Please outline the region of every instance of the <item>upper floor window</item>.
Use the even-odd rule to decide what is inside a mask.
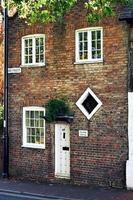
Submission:
[[[45,35],[41,34],[36,34],[38,35],[32,35],[24,36],[22,39],[22,65],[40,65],[45,64]]]
[[[93,28],[81,29],[76,31],[76,62],[89,62],[102,61],[103,57],[103,33],[102,28],[99,28],[95,27],[97,28]]]
[[[43,118],[45,115],[45,108],[41,107],[36,107],[32,106],[34,107],[24,107],[23,110],[23,145],[24,147],[41,148],[45,148],[45,120]]]

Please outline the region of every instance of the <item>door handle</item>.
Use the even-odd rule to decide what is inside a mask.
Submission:
[[[63,147],[62,149],[66,151],[69,151],[69,147]]]

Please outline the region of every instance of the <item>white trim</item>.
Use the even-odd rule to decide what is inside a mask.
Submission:
[[[44,117],[45,115],[45,109],[44,107],[30,106],[28,107],[23,107],[23,142],[22,140],[23,144],[22,147],[35,148],[45,149],[45,120],[44,123],[44,144],[39,144],[27,143],[27,136],[26,127],[25,120],[26,122],[25,117],[26,110],[27,111],[43,111],[44,113]]]
[[[78,64],[82,63],[103,62],[103,28],[101,27],[93,27],[89,28],[79,29],[75,31],[75,61],[74,65],[75,63],[77,64],[78,62]],[[92,52],[91,47],[91,32],[93,31],[97,31],[100,30],[101,32],[101,58],[92,59],[91,52]],[[79,59],[79,37],[78,39],[79,34],[78,33],[80,32],[87,32],[88,36],[88,59],[82,60]]]
[[[86,90],[79,99],[76,103],[77,106],[83,113],[87,118],[89,120],[100,107],[101,107],[102,103],[90,88],[87,88]],[[89,92],[97,102],[98,103],[96,107],[94,109],[90,114],[88,113],[82,104],[88,95]]]
[[[34,34],[30,35],[27,35],[22,37],[21,44],[21,65],[27,67],[42,66],[46,65],[45,64],[45,34]],[[40,37],[44,39],[44,62],[36,63],[35,58],[36,60],[35,51],[36,47],[35,46],[35,39],[38,38]],[[25,47],[24,43],[25,39],[32,39],[33,41],[32,46],[33,44],[33,52],[32,56],[33,58],[33,62],[31,63],[25,63],[25,57],[24,59],[25,54],[24,51]]]
[[[38,67],[42,67],[46,66],[45,63],[40,63],[42,64],[37,64],[27,65],[29,64],[25,65],[20,65],[21,68],[34,67],[32,68]]]
[[[11,74],[18,73],[16,74],[21,73],[21,68],[20,67],[18,68],[8,68],[8,74]]]
[[[126,185],[128,189],[132,189],[133,191],[133,92],[128,92],[128,150],[129,148],[128,153],[128,159],[126,163]]]
[[[93,61],[95,60],[91,61],[82,61],[74,62],[75,65],[90,64],[97,63],[103,63],[103,60],[99,60]]]

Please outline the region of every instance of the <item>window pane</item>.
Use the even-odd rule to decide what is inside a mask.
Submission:
[[[27,134],[29,137],[30,133],[30,128],[27,128]]]
[[[44,52],[44,47],[42,46],[40,46],[40,54],[43,54]]]
[[[35,127],[39,127],[39,120],[35,120]]]
[[[41,137],[44,136],[44,128],[40,128],[40,133]]]
[[[36,54],[39,54],[39,46],[36,46]]]
[[[29,121],[30,123],[29,119],[26,119],[26,125],[27,127],[31,125],[30,124]]]
[[[43,63],[44,61],[44,55],[40,55],[40,62]]]
[[[82,33],[79,33],[79,41],[82,41],[83,37]]]
[[[101,31],[97,31],[97,39],[101,39]]]
[[[42,45],[44,45],[44,39],[42,38],[40,38],[40,45],[44,46]]]
[[[32,130],[32,136],[35,136],[35,128],[30,129]]]
[[[27,136],[27,143],[30,143],[30,136]]]
[[[28,48],[25,48],[25,55],[28,55]]]
[[[35,143],[35,136],[32,136],[32,143]]]
[[[32,61],[32,56],[29,56],[29,62],[31,65]]]
[[[92,31],[92,40],[95,40],[96,39],[95,35],[95,31]]]
[[[30,117],[33,118],[34,118],[34,111],[31,111],[30,113]]]
[[[36,38],[36,46],[39,46],[39,38]]]
[[[35,111],[35,118],[39,118],[39,112],[37,111]]]
[[[96,46],[96,42],[94,41],[92,41],[92,50],[95,50]]]
[[[27,46],[28,48],[28,40],[26,38],[24,42],[26,48]]]
[[[86,41],[84,44],[84,50],[87,50],[88,48],[88,43]]]
[[[84,32],[84,41],[87,41],[88,40],[87,33],[88,32]]]
[[[32,39],[29,39],[29,45],[31,48],[32,44]]]
[[[96,51],[92,51],[92,57],[93,59],[97,58],[97,56]]]
[[[80,58],[80,60],[82,60],[84,56],[83,57],[83,52],[80,52],[80,56],[79,54]]]
[[[26,118],[29,118],[29,111],[26,111]]]
[[[41,137],[41,139],[40,143],[43,144],[44,144],[44,137]]]
[[[43,127],[44,125],[44,120],[42,118],[40,121],[40,127]]]
[[[101,51],[97,51],[97,58],[101,58]]]
[[[32,55],[32,48],[29,48],[29,54]]]
[[[36,55],[36,63],[39,63],[39,55]]]
[[[97,49],[101,49],[101,41],[97,41]]]
[[[28,61],[28,56],[25,56],[25,62],[27,65]]]
[[[30,126],[33,127],[34,127],[34,120],[30,120]]]
[[[40,113],[40,117],[44,117],[44,112],[42,110]]]
[[[79,50],[82,51],[83,47],[83,43],[81,41],[79,44]]]
[[[88,52],[86,52],[88,51],[84,52],[84,59],[88,59]]]

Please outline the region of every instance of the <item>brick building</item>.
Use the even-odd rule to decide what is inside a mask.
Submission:
[[[128,41],[129,25],[124,21],[120,22],[117,17],[111,17],[91,26],[86,20],[86,12],[81,1],[65,16],[63,23],[45,24],[37,24],[33,26],[29,26],[23,21],[17,18],[17,14],[9,20],[9,106],[9,136],[10,142],[9,163],[10,175],[24,179],[30,179],[42,181],[61,182],[67,183],[112,186],[119,187],[125,186],[125,180],[126,162],[128,159]],[[73,121],[69,123],[65,120],[49,123],[39,116],[45,116],[45,106],[49,100],[55,98],[60,99],[65,97],[68,101],[71,109],[74,113]]]

